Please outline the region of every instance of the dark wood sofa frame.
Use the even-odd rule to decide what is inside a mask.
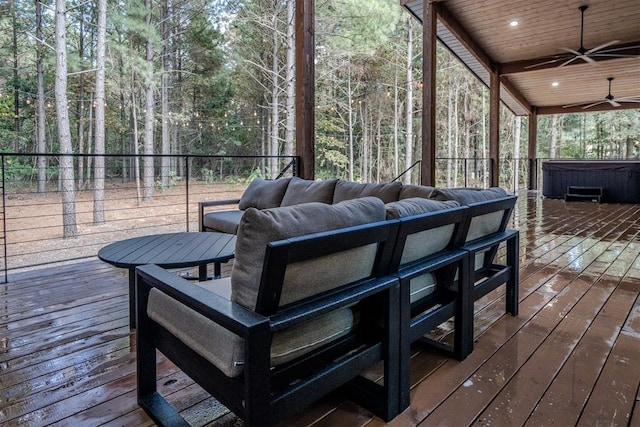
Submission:
[[[152,264],[137,269],[138,310],[137,363],[138,402],[158,424],[170,426],[188,425],[156,390],[156,349],[158,349],[213,396],[250,425],[270,425],[343,385],[354,400],[385,420],[393,418],[398,412],[398,365],[399,291],[397,278],[386,274],[396,233],[397,221],[375,223],[269,243],[263,269],[261,290],[255,312],[210,293]],[[233,378],[226,376],[209,362],[147,316],[146,309],[151,287],[156,288],[245,339],[245,361],[243,374]],[[292,263],[370,244],[378,246],[373,277],[344,285],[336,289],[284,307],[278,307],[286,266]],[[355,331],[310,354],[276,368],[270,366],[270,345],[272,333],[338,308],[354,304],[360,307],[360,326]],[[381,385],[359,376],[361,371],[379,362],[384,362],[384,381]]]
[[[506,311],[515,317],[518,313],[519,273],[519,230],[506,228],[517,200],[517,196],[510,196],[501,199],[469,204],[469,214],[468,218],[469,224],[474,217],[502,211],[503,213],[499,229],[493,233],[465,243],[461,248],[469,253],[471,267],[469,271],[470,277],[469,282],[473,284],[472,302],[477,300],[503,284],[506,284]],[[495,263],[495,256],[501,244],[506,244],[506,263],[501,264]],[[484,252],[484,257],[480,268],[474,270],[475,256]]]
[[[201,232],[210,231],[209,229],[205,227],[203,219],[206,212],[207,208],[223,206],[229,206],[238,205],[241,199],[226,199],[224,200],[218,200],[202,201],[198,203],[198,230]],[[211,230],[212,231],[216,230]]]
[[[399,410],[404,410],[409,404],[410,381],[409,376],[411,349],[411,344],[418,341],[445,352],[460,360],[466,358],[473,348],[473,332],[472,327],[473,305],[471,298],[471,288],[469,280],[454,280],[455,274],[458,270],[462,272],[461,278],[469,278],[469,259],[468,252],[460,249],[467,231],[469,208],[461,207],[401,219],[390,269],[396,274],[400,282],[400,340],[399,379],[400,383]],[[453,228],[449,241],[444,249],[402,266],[401,261],[407,239],[412,234],[447,226],[452,224]],[[410,298],[410,280],[426,273],[434,273],[437,277],[435,291],[426,297],[412,302]],[[453,317],[455,319],[454,342],[452,346],[430,339],[424,335]]]

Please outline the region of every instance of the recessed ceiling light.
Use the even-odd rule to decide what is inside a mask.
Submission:
[[[552,85],[554,87],[555,87],[559,86],[559,82],[552,82],[551,86]]]
[[[519,25],[519,22],[516,20],[514,20],[510,22],[510,26],[513,27],[515,27]]]

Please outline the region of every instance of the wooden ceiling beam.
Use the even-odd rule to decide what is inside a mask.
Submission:
[[[443,3],[435,2],[433,5],[439,19],[458,39],[467,50],[487,69],[491,71],[496,70],[496,63],[470,35],[467,31],[450,12]]]
[[[580,113],[584,113],[604,111],[612,111],[632,109],[640,109],[640,103],[623,103],[618,107],[613,107],[608,103],[605,103],[586,109],[581,106],[570,107],[566,108],[562,106],[555,106],[537,107],[537,113],[540,115],[557,114]]]
[[[434,2],[433,5],[439,20],[444,25],[451,31],[460,42],[480,63],[484,67],[492,73],[499,73],[499,64],[490,57],[484,50],[470,35],[467,31],[450,12],[442,2]],[[515,86],[505,79],[501,82],[505,90],[509,92],[529,114],[532,110],[532,105]]]
[[[500,79],[501,83],[505,90],[507,90],[517,101],[526,111],[529,115],[532,113],[534,108],[531,104],[517,88],[511,83],[507,77],[502,76]]]
[[[556,62],[535,66],[535,65],[561,58],[566,55],[563,54],[549,56],[512,62],[503,63],[499,65],[500,75],[504,75],[541,70],[558,67],[562,63],[562,59]],[[640,41],[625,43],[610,46],[605,50],[610,51],[616,48],[620,54],[640,56]],[[594,56],[590,58],[597,62],[610,60],[621,59],[616,57],[608,57]],[[565,66],[584,64],[584,61],[577,59]]]

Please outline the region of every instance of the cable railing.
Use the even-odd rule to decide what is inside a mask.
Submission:
[[[79,260],[95,256],[100,248],[117,240],[149,234],[198,230],[198,201],[238,199],[250,181],[256,177],[275,178],[298,175],[298,157],[287,156],[121,155],[104,155],[105,170],[102,221],[96,221],[95,193],[95,155],[72,155],[74,168],[75,225],[78,233],[72,237],[64,237],[63,186],[60,170],[61,154],[36,154],[0,153],[2,180],[2,229],[0,247],[0,267],[6,283],[9,272],[55,263]],[[490,159],[457,159],[437,158],[436,163],[436,187],[488,187],[492,168]],[[529,168],[532,162],[541,181],[541,161],[530,162],[526,159],[505,159],[500,162],[500,185],[514,192],[528,187]],[[420,159],[395,178],[416,184],[420,182]],[[145,184],[143,174],[144,159],[149,157],[153,159],[153,180]],[[162,170],[166,170],[165,177],[159,176]]]
[[[298,161],[296,156],[245,156],[145,155],[134,156],[118,155],[105,155],[104,186],[102,215],[96,216],[95,192],[95,155],[72,155],[75,173],[73,194],[75,213],[72,218],[63,211],[63,184],[60,171],[61,154],[26,154],[0,153],[2,177],[2,223],[0,265],[6,283],[9,279],[9,272],[55,263],[73,261],[95,256],[100,248],[117,240],[149,234],[198,230],[197,206],[200,201],[238,198],[252,179],[256,177],[272,178],[297,175]],[[144,157],[154,159],[153,179],[145,181],[143,175]],[[63,225],[71,219],[76,230],[75,236],[64,236]],[[170,167],[164,177],[159,176],[163,162]],[[38,158],[45,160],[46,169],[38,168]],[[102,221],[96,222],[96,217],[102,217]],[[45,182],[37,179],[44,176]]]

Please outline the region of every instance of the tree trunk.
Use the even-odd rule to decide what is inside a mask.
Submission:
[[[77,103],[76,116],[77,139],[78,157],[78,188],[81,189],[84,187],[84,132],[84,103],[85,81],[85,76],[83,72],[78,76],[79,80],[79,91]],[[84,59],[84,41],[85,37],[84,30],[84,19],[79,19],[78,50],[78,54],[81,64]],[[84,2],[79,7],[80,16],[84,16]],[[88,126],[92,126],[91,122]]]
[[[514,146],[513,159],[514,163],[513,168],[513,177],[514,175],[513,184],[513,191],[516,192],[519,187],[519,173],[520,143],[522,122],[520,116],[514,116]]]
[[[105,168],[105,101],[105,74],[106,30],[106,20],[107,0],[98,0],[98,15],[97,38],[96,61],[96,75],[95,98],[96,102],[95,113],[95,137],[94,186],[93,219],[95,225],[100,225],[105,223],[104,206]]]
[[[483,88],[482,95],[482,156],[481,154],[482,162],[482,175],[483,183],[485,183],[488,178],[488,162],[485,161],[487,150],[487,142],[486,138],[487,134],[486,123],[487,118],[486,115],[486,110],[485,91]]]
[[[558,115],[554,113],[551,117],[550,134],[550,153],[549,155],[551,159],[556,158],[557,149],[558,133]]]
[[[169,55],[169,40],[168,21],[169,17],[168,4],[169,0],[164,0],[162,8],[162,22],[161,27],[163,44],[162,49],[162,61],[163,69],[161,79],[161,152],[163,156],[161,159],[161,184],[164,188],[169,186],[170,163],[171,159],[169,156],[170,152],[169,106],[169,74],[170,70]]]
[[[278,52],[277,12],[278,11],[274,8],[272,20],[273,29],[272,48],[272,67],[271,71],[272,75],[271,102],[271,134],[269,154],[271,156],[278,156],[279,134],[279,85],[278,87],[279,79]],[[277,164],[277,159],[273,157],[269,159],[270,178],[274,178],[278,175]]]
[[[134,160],[133,165],[134,167],[133,172],[135,179],[136,186],[137,204],[140,205],[142,199],[141,194],[140,171],[139,150],[138,129],[138,125],[136,107],[136,97],[133,90],[131,93],[131,120],[130,120],[132,128],[133,128],[132,137]]]
[[[352,181],[354,180],[354,147],[353,124],[353,103],[351,83],[351,74],[350,63],[347,67],[348,80],[347,95],[348,122],[349,142],[349,180]]]
[[[459,104],[459,98],[460,84],[459,80],[455,80],[454,105],[454,122],[453,126],[454,134],[454,141],[453,154],[454,158],[453,163],[453,186],[456,187],[458,186],[459,154],[460,134],[460,121],[458,108]]]
[[[446,177],[447,187],[451,187],[452,182],[453,158],[453,127],[455,126],[454,115],[454,109],[453,105],[456,101],[455,100],[452,92],[452,88],[450,88],[450,93],[447,100],[448,104],[447,113],[447,173]]]
[[[406,127],[405,150],[405,169],[408,169],[412,165],[413,159],[413,69],[412,65],[413,53],[413,21],[411,18],[408,27],[407,55],[406,86]],[[412,180],[412,172],[409,172],[404,175],[404,184],[411,184]]]
[[[472,114],[472,110],[471,91],[466,89],[464,97],[464,155],[461,164],[463,171],[463,185],[467,187],[468,179],[468,160],[471,156],[472,134],[472,128],[473,124],[470,118]]]
[[[46,152],[46,136],[45,127],[46,123],[45,116],[45,99],[44,82],[43,59],[44,54],[43,50],[42,17],[42,4],[40,0],[36,0],[36,38],[37,48],[36,52],[37,58],[36,62],[37,76],[37,152],[41,154]],[[37,159],[37,191],[42,194],[46,192],[47,172],[47,157],[43,155],[39,155]]]
[[[394,56],[394,129],[393,134],[394,156],[393,164],[394,170],[394,180],[399,174],[399,156],[398,137],[399,115],[400,114],[398,106],[399,105],[398,94],[399,90],[398,85],[398,75],[399,71],[398,66],[398,54],[396,49]]]
[[[377,148],[376,157],[376,182],[381,182],[382,162],[383,164],[382,155],[382,137],[381,132],[383,115],[382,112],[382,105],[380,105],[377,113],[376,134],[376,144]],[[394,165],[396,166],[394,178],[398,176],[397,168],[398,160],[397,151],[397,138],[396,140],[395,148]],[[396,110],[396,118],[397,116],[397,108]],[[397,137],[397,132],[395,136]]]
[[[144,201],[152,201],[154,193],[154,159],[152,156],[154,152],[154,89],[153,82],[154,78],[153,61],[154,57],[153,50],[153,38],[149,34],[146,44],[146,52],[147,72],[145,77],[146,83],[145,131],[143,169],[143,185],[144,189],[143,198]],[[152,0],[145,0],[145,4],[147,11],[147,30],[151,32],[152,26]]]
[[[88,124],[89,122],[88,130],[88,134],[87,138],[89,141],[93,141],[94,130],[93,122],[94,124],[94,106],[95,102],[94,97],[94,93],[91,93],[89,103],[90,107],[89,109]],[[87,147],[86,170],[86,178],[89,182],[91,180],[92,160],[94,159],[91,157],[92,151],[92,145],[88,143]]]
[[[15,133],[12,147],[14,152],[18,152],[19,148],[19,135],[21,131],[19,85],[19,76],[18,72],[19,68],[18,55],[18,43],[17,34],[19,30],[17,27],[17,21],[16,17],[17,13],[17,5],[15,4],[15,0],[9,0],[13,30],[12,35],[13,72],[14,100],[14,129]]]
[[[56,114],[58,130],[58,138],[60,146],[60,171],[63,205],[63,238],[73,238],[77,236],[77,231],[75,197],[75,187],[71,139],[68,110],[67,87],[67,62],[66,39],[66,9],[65,0],[56,0],[55,21],[56,76],[55,81]]]
[[[295,152],[294,142],[295,130],[295,41],[294,37],[295,31],[295,0],[287,0],[287,27],[286,38],[287,42],[286,82],[286,103],[285,107],[286,113],[285,152],[284,154],[288,156],[293,156]]]

